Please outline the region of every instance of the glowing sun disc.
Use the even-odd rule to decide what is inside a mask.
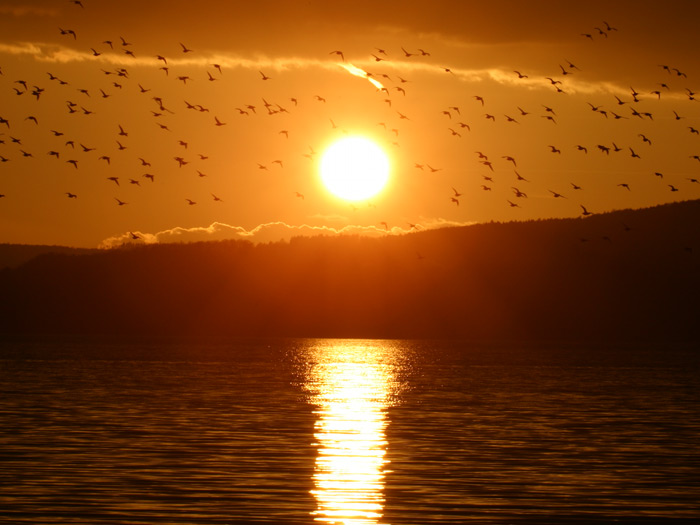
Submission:
[[[389,176],[389,163],[388,159],[380,147],[370,140],[360,137],[348,137],[333,143],[324,153],[320,163],[321,178],[327,189],[333,194],[345,200],[356,201],[369,198],[380,192],[387,183]]]

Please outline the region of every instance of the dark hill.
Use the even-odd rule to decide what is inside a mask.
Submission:
[[[484,224],[375,239],[355,237],[296,238],[289,242],[261,245],[240,241],[142,246],[81,255],[45,254],[18,267],[0,272],[3,297],[0,326],[3,333],[146,334],[181,335],[206,334],[252,336],[263,335],[325,337],[463,338],[483,340],[553,340],[698,341],[698,302],[700,295],[700,200],[637,210],[627,210],[574,219]]]
[[[18,266],[40,255],[51,253],[76,254],[83,254],[91,252],[95,250],[49,245],[33,245],[11,244],[0,244],[0,269],[8,267],[13,268]]]

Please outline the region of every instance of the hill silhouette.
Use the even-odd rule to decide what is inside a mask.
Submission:
[[[87,254],[96,250],[52,245],[29,245],[7,244],[0,244],[0,269],[17,267],[26,262],[40,255],[51,253],[80,254]]]
[[[413,338],[463,338],[475,340],[543,340],[698,341],[698,301],[700,289],[700,201],[688,201],[639,210],[624,210],[581,218],[482,224],[373,239],[358,237],[312,237],[261,245],[240,241],[135,246],[84,254],[46,253],[19,266],[0,271],[3,294],[0,327],[3,333],[57,334],[186,335]]]

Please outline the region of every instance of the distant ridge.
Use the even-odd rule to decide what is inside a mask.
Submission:
[[[52,245],[39,245],[9,244],[0,244],[0,269],[7,268],[14,268],[40,255],[51,253],[74,254],[84,254],[89,253],[94,250]]]
[[[33,259],[16,268],[0,271],[0,283],[5,295],[0,310],[0,332],[33,334],[194,335],[402,338],[454,338],[478,340],[655,341],[700,341],[698,318],[700,311],[700,201],[688,201],[639,210],[623,210],[579,218],[481,224],[372,239],[354,236],[294,238],[288,242],[255,245],[246,241],[235,241],[141,246],[76,255],[53,252]]]

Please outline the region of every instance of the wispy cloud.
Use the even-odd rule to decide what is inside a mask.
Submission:
[[[9,15],[17,17],[32,16],[46,16],[53,17],[58,15],[58,10],[54,8],[35,7],[23,5],[5,5],[0,7],[0,15]]]
[[[411,232],[449,227],[472,225],[472,222],[463,222],[449,221],[439,218],[425,218],[416,223],[416,228],[411,227],[407,221],[403,226],[377,225],[346,225],[341,227],[317,226],[307,224],[291,225],[282,221],[278,221],[261,224],[250,229],[218,222],[203,227],[175,227],[155,233],[141,232],[127,232],[104,239],[99,245],[99,249],[109,249],[135,243],[149,244],[209,241],[233,239],[246,240],[257,243],[287,241],[293,237],[354,235],[377,237],[389,235],[403,235]]]
[[[29,43],[9,44],[0,43],[0,53],[11,55],[30,55],[37,56],[43,54],[42,47],[47,45],[45,44]]]
[[[312,69],[332,72],[344,70],[356,76],[366,79],[380,91],[384,86],[366,71],[372,68],[374,61],[370,60],[339,63],[333,60],[291,56],[283,57],[273,57],[262,55],[252,57],[221,53],[203,54],[179,57],[167,57],[169,67],[192,67],[211,68],[214,63],[225,69],[240,69],[252,71],[263,71],[269,76],[289,72]],[[22,42],[12,44],[0,43],[0,54],[20,56],[30,56],[39,62],[63,64],[84,62],[107,67],[163,67],[163,62],[154,55],[138,54],[134,57],[111,51],[96,56],[90,51],[74,49],[66,46],[41,42]],[[453,67],[448,71],[440,65],[409,60],[388,60],[381,63],[385,71],[408,75],[417,73],[450,77],[465,83],[495,82],[500,85],[526,90],[555,90],[550,77],[533,73],[520,79],[516,72],[502,68],[491,68],[473,69]],[[566,82],[558,85],[565,93],[588,95],[599,93],[622,95],[629,94],[629,88],[611,81],[591,81],[572,75],[565,78]],[[684,99],[683,93],[664,93],[665,98]]]
[[[379,90],[383,89],[384,87],[380,82],[370,76],[366,71],[351,64],[344,64],[337,64],[353,75],[363,78],[367,79],[371,84]]]
[[[39,62],[57,63],[90,62],[106,66],[162,67],[164,63],[158,59],[156,54],[151,55],[147,54],[137,53],[133,56],[112,51],[101,52],[97,57],[89,50],[79,50],[66,46],[41,42],[22,42],[15,44],[0,43],[0,53],[15,55],[30,55]],[[194,56],[172,57],[166,57],[168,66],[184,66],[209,68],[214,64],[233,69],[238,68],[243,69],[282,72],[312,68],[330,70],[338,70],[338,64],[332,61],[314,59],[302,57],[272,57],[261,55],[254,57],[246,57],[233,54],[223,54],[219,53],[209,54],[202,53]]]

